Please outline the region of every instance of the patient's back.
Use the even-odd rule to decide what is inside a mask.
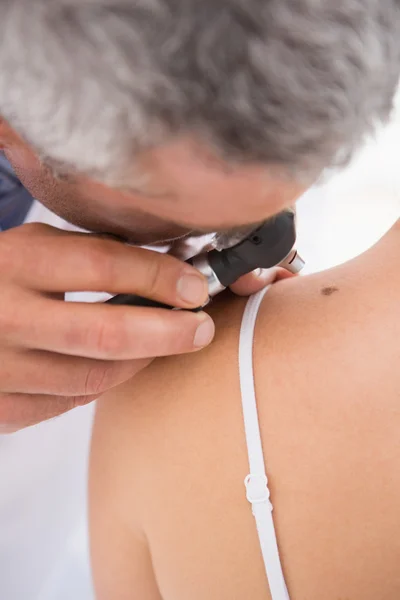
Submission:
[[[395,229],[383,244],[349,264],[325,273],[275,284],[266,295],[257,321],[254,352],[256,390],[266,468],[269,477],[274,520],[285,575],[291,600],[398,600],[400,596],[400,342],[400,280],[393,250],[399,247],[399,232]],[[248,600],[264,600],[270,598],[254,520],[242,481],[249,472],[239,385],[238,358],[239,331],[245,300],[224,298],[212,308],[219,332],[214,345],[199,354],[159,360],[140,376],[101,402],[95,430],[91,482],[94,571],[99,600]]]

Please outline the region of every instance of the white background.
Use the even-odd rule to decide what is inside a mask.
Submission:
[[[91,420],[93,407],[86,407],[47,423],[12,436],[0,438],[0,600],[91,600],[92,596],[87,558],[86,523],[86,473]],[[377,241],[400,215],[400,110],[391,125],[378,136],[377,140],[369,142],[351,166],[327,184],[311,191],[298,204],[299,250],[307,261],[307,272],[317,271],[342,262],[360,253]],[[42,220],[60,227],[61,221],[36,204],[29,220]]]

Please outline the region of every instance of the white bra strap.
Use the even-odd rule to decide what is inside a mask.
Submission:
[[[245,481],[247,499],[252,505],[252,509],[255,519],[268,581],[272,600],[289,600],[289,597],[282,570],[272,514],[273,507],[270,501],[270,493],[268,487],[268,480],[266,475],[257,408],[254,383],[253,356],[254,329],[260,305],[269,286],[249,299],[243,317],[240,335],[239,356],[239,370],[245,431],[247,443],[250,472]]]

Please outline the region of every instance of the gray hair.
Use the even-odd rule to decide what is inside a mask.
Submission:
[[[212,146],[217,155],[233,163],[279,165],[302,177],[311,177],[346,160],[367,134],[390,113],[400,67],[400,0],[0,0],[0,112],[42,155],[75,171],[87,173],[104,180],[131,168],[137,153],[185,134]]]

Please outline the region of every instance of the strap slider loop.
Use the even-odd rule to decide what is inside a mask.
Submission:
[[[246,489],[246,496],[248,501],[252,504],[257,504],[266,503],[270,504],[270,508],[272,509],[272,505],[269,500],[270,498],[270,492],[268,486],[268,477],[264,474],[250,474],[245,478],[244,482]]]

